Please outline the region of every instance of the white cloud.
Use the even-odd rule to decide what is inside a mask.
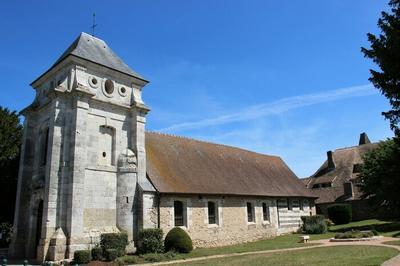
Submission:
[[[160,129],[159,131],[166,132],[174,132],[202,128],[212,126],[257,119],[263,117],[280,114],[290,110],[312,105],[328,102],[336,101],[348,98],[367,96],[377,94],[377,90],[374,90],[372,85],[368,84],[369,85],[363,85],[337,89],[318,93],[301,95],[285,98],[275,101],[247,107],[238,112],[218,116],[197,121],[193,121],[178,123],[165,128]]]

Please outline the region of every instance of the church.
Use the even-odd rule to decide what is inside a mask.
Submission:
[[[301,216],[314,214],[316,197],[306,188],[280,157],[261,154],[233,147],[205,142],[188,138],[145,131],[146,116],[150,109],[142,100],[142,90],[149,81],[133,70],[118,57],[104,41],[82,32],[54,64],[31,84],[36,92],[35,100],[21,112],[25,116],[18,183],[13,237],[10,248],[10,256],[55,261],[73,257],[74,251],[89,249],[98,244],[102,233],[123,231],[128,234],[130,245],[134,246],[140,230],[144,228],[162,228],[165,235],[171,228],[178,226],[186,230],[192,239],[195,247],[208,247],[234,244],[296,231],[301,224]]]

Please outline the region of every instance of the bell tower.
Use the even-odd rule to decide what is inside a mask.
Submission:
[[[126,231],[131,242],[139,226],[141,217],[140,196],[137,192],[141,185],[150,191],[155,190],[146,177],[145,133],[146,114],[150,111],[141,98],[143,88],[148,82],[120,59],[104,41],[83,32],[50,68],[30,85],[36,90],[36,96],[32,104],[21,112],[25,117],[14,226],[15,230],[10,250],[10,255],[26,257],[35,257],[39,260],[57,260],[73,257],[74,251],[90,248],[99,242],[101,233]]]

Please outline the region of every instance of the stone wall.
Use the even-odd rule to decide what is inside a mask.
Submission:
[[[297,230],[300,224],[300,215],[310,215],[310,208],[301,211],[296,209],[286,212],[297,219],[293,226],[280,228],[278,218],[277,199],[273,198],[247,197],[229,197],[183,196],[161,195],[159,208],[160,218],[160,229],[161,227],[166,235],[174,226],[174,200],[182,201],[184,206],[184,226],[181,227],[188,232],[192,239],[195,247],[206,247],[219,246],[251,241],[258,239],[272,237],[279,234]],[[209,224],[208,217],[208,201],[214,202],[217,210],[216,224]],[[253,214],[255,218],[254,222],[248,222],[247,209],[247,202],[251,203],[253,210]],[[262,203],[266,203],[269,210],[269,219],[264,221]]]

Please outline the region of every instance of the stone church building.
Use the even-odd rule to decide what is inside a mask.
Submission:
[[[188,232],[196,247],[226,245],[273,236],[297,230],[301,224],[300,216],[315,213],[314,201],[316,197],[310,192],[279,157],[264,155],[237,148],[180,137],[145,131],[146,115],[149,111],[142,99],[142,89],[149,82],[125,64],[110,48],[105,42],[83,32],[50,68],[30,85],[36,90],[36,96],[32,104],[21,112],[25,116],[14,225],[14,234],[10,249],[10,256],[54,260],[71,258],[76,250],[89,249],[99,242],[101,233],[126,231],[133,246],[139,230],[143,228],[162,228],[165,234],[173,227],[179,226]]]

